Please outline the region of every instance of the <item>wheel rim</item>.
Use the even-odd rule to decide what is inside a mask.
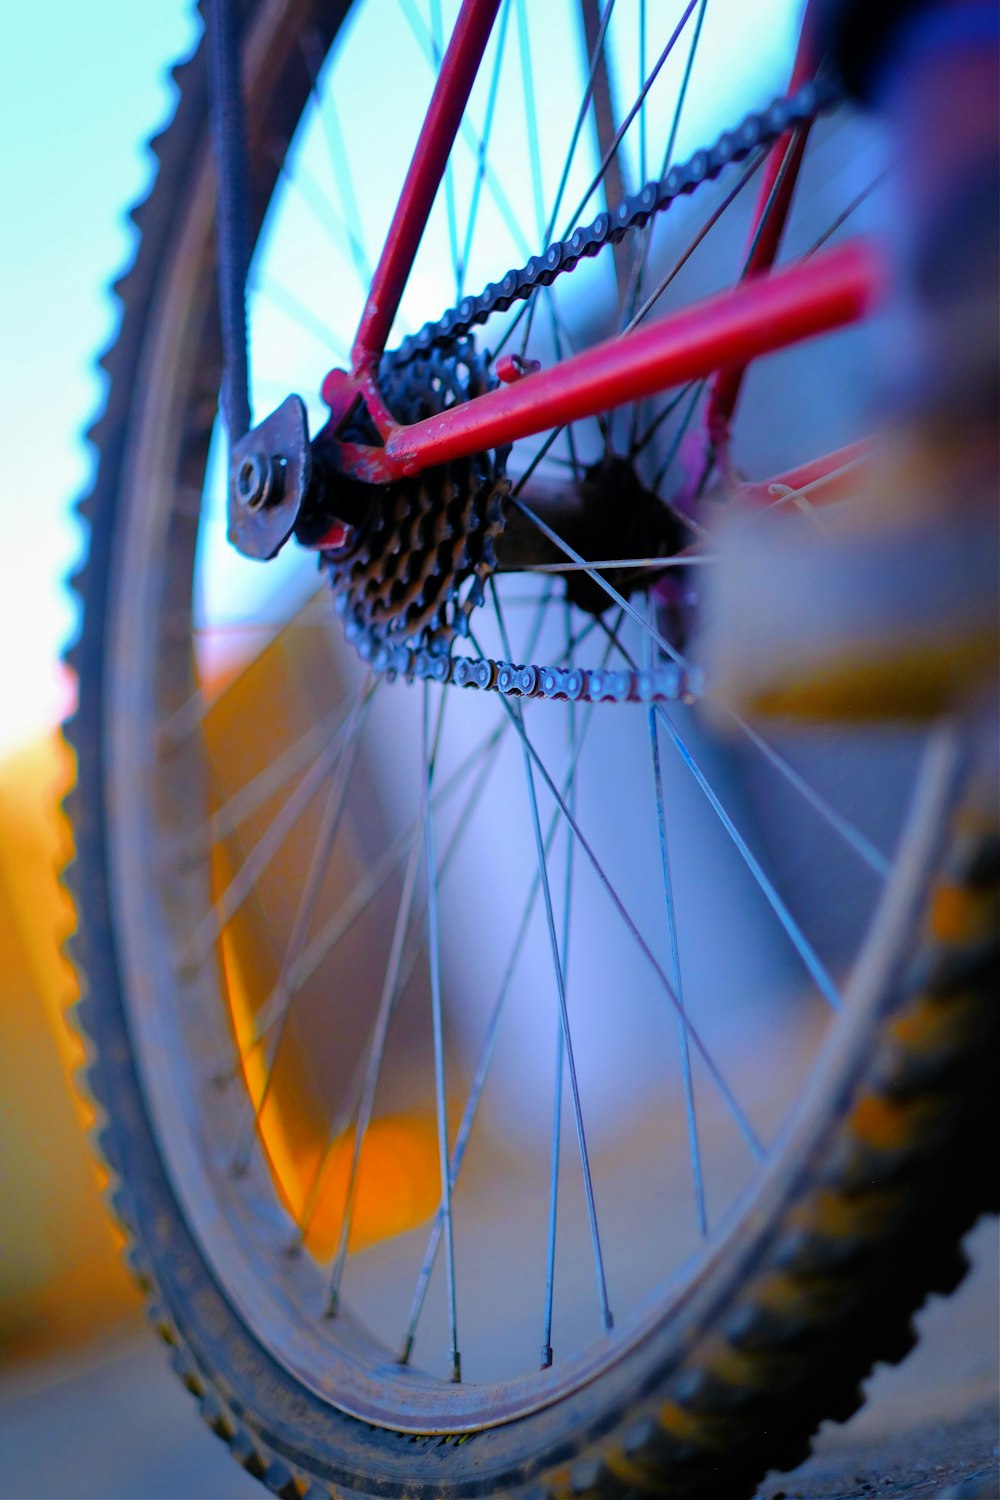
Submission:
[[[426,1377],[391,1365],[391,1349],[372,1341],[345,1309],[329,1324],[316,1315],[326,1281],[305,1259],[287,1260],[288,1220],[275,1207],[271,1176],[257,1152],[239,1183],[232,1178],[233,1107],[207,1079],[192,1110],[194,1059],[225,1057],[231,1015],[210,995],[214,973],[192,963],[189,942],[192,909],[205,913],[206,892],[219,898],[206,866],[164,874],[165,830],[196,849],[210,795],[204,747],[185,728],[192,720],[188,637],[177,638],[177,614],[190,594],[196,522],[176,509],[176,481],[207,441],[207,429],[183,437],[170,398],[194,405],[191,389],[169,398],[174,373],[187,355],[191,327],[201,324],[201,348],[211,348],[208,290],[192,295],[186,275],[177,270],[164,305],[188,308],[183,317],[160,315],[157,342],[146,354],[151,378],[129,463],[131,496],[144,491],[143,507],[132,501],[114,610],[114,696],[108,724],[109,791],[114,815],[113,861],[125,965],[131,976],[131,1024],[150,1107],[176,1187],[224,1284],[264,1342],[311,1387],[361,1417],[404,1430],[461,1431],[500,1422],[558,1399],[626,1356],[663,1316],[664,1301],[678,1305],[696,1270],[702,1275],[730,1234],[724,1215],[717,1215],[712,1241],[652,1312],[644,1311],[638,1296],[619,1333],[581,1339],[579,1350],[548,1373],[506,1382],[502,1396],[494,1380],[452,1387],[445,1371]],[[920,824],[917,851],[908,854],[903,891],[870,939],[868,954],[885,954],[887,925],[896,932],[925,876],[929,849]],[[206,171],[202,171],[183,234],[194,262],[204,262],[211,203]],[[874,958],[860,957],[853,1024],[877,994]],[[948,780],[947,756],[931,756],[929,797]],[[135,723],[160,726],[155,765]],[[263,12],[253,39],[260,57],[276,17]],[[221,1232],[208,1223],[221,1203],[231,1219]],[[831,1036],[829,1051],[847,1046]],[[737,1215],[737,1193],[728,1206]],[[683,1081],[675,1103],[685,1098]],[[138,815],[152,806],[153,818]]]

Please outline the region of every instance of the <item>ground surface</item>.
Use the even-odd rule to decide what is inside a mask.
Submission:
[[[164,1353],[151,1338],[95,1348],[87,1358],[9,1370],[0,1385],[0,1497],[4,1500],[249,1500],[265,1493],[233,1461],[196,1418],[193,1405],[168,1368]],[[879,1370],[871,1380],[868,1405],[842,1428],[829,1424],[819,1435],[814,1456],[794,1474],[772,1475],[762,1488],[760,1500],[865,1500],[875,1496],[961,1500],[1000,1500],[998,1457],[998,1344],[997,1227],[981,1224],[968,1243],[975,1269],[950,1301],[934,1300],[920,1316],[921,1344],[901,1367]]]

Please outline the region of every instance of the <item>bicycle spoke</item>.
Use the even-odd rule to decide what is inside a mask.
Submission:
[[[310,87],[317,114],[322,123],[324,137],[340,201],[341,217],[353,261],[363,287],[367,290],[372,281],[372,266],[362,238],[360,215],[346,148],[337,110],[334,89],[328,90],[325,109],[320,99],[317,84],[319,68],[316,55],[317,40],[313,31],[303,37],[302,49],[310,76]]]
[[[690,402],[674,436],[666,458],[655,476],[652,486],[653,490],[658,492],[667,474],[675,462],[707,382],[703,380],[698,382],[692,393]]]
[[[556,312],[554,294],[551,289],[547,289],[546,301],[556,358],[560,363],[566,358],[566,350],[564,336],[559,324]],[[564,427],[570,457],[569,462],[575,479],[579,481],[582,476],[582,467],[577,453],[573,422]],[[576,351],[571,349],[571,353]]]
[[[637,78],[641,80],[646,74],[647,34],[647,11],[646,0],[640,0],[637,37],[638,59]],[[644,110],[639,117],[639,182],[648,180],[647,131],[646,115]]]
[[[618,914],[655,974],[676,1011],[682,1014],[673,986],[630,915],[625,905],[560,793],[553,778],[513,712],[512,706],[505,697],[501,702],[528,753]],[[758,1160],[764,1156],[763,1148],[746,1116],[710,1054],[698,1030],[689,1016],[685,1015],[687,1033],[752,1153]]]
[[[593,45],[590,49],[588,77],[583,96],[574,124],[570,141],[549,219],[546,225],[544,239],[547,244],[551,240],[568,181],[569,175],[576,150],[590,106],[597,72],[604,47],[607,31],[616,1],[608,0],[600,19]]]
[[[364,705],[360,702],[347,727],[348,742],[338,762],[314,845],[313,852],[276,983],[264,1006],[280,1009],[280,1019],[275,1026],[273,1044],[265,1061],[265,1074],[259,1099],[255,1103],[248,1136],[242,1130],[235,1155],[235,1167],[245,1166],[254,1129],[258,1127],[273,1084],[277,1060],[291,1012],[292,1001],[300,986],[293,979],[301,948],[312,922],[316,904],[345,811],[350,780],[360,747]]]
[[[184,853],[190,859],[206,855],[213,845],[230,836],[243,821],[254,813],[310,763],[315,760],[321,749],[330,745],[344,733],[354,705],[352,701],[345,712],[340,705],[323,719],[312,726],[274,759],[217,807],[200,827],[184,839]]]
[[[767,151],[760,151],[750,158],[749,163],[732,189],[726,195],[681,255],[635,313],[622,331],[624,336],[632,332],[646,317],[714,226],[756,174],[767,158]]]
[[[430,803],[437,746],[432,746],[430,731],[430,686],[424,685],[424,750],[426,783],[424,795],[424,846],[426,863],[428,944],[431,993],[435,1080],[435,1093],[441,1186],[441,1209],[445,1250],[445,1270],[447,1289],[450,1338],[451,1380],[456,1383],[461,1380],[461,1363],[457,1337],[457,1310],[451,1194],[450,1157],[448,1142],[440,952],[439,938],[438,879],[436,864],[433,814]],[[447,693],[441,692],[442,710]]]
[[[526,784],[559,1006],[566,1062],[569,1073],[578,1148],[581,1164],[602,1321],[605,1329],[613,1328],[613,1316],[610,1307],[597,1218],[596,1206],[568,1013],[563,965],[559,950],[546,858],[527,737],[520,704],[512,705],[514,723],[521,740]],[[510,646],[497,594],[494,587],[493,598],[505,653],[510,657]]]
[[[291,291],[271,275],[258,272],[251,277],[247,287],[248,296],[255,294],[263,297],[310,335],[315,338],[343,364],[348,366],[350,358],[348,347],[334,337],[327,323],[319,317]]]
[[[818,251],[847,221],[854,213],[891,175],[893,168],[887,168],[876,176],[874,180],[856,196],[809,248],[801,258],[807,259]]]
[[[701,1236],[707,1236],[707,1220],[704,1185],[685,1011],[675,906],[668,848],[659,742],[656,716],[651,705],[647,717],[656,807],[658,837],[671,958],[672,973],[679,1009],[677,1019],[681,1057],[686,1120],[698,1225]],[[646,658],[648,664],[652,664],[653,654],[647,642]]]
[[[301,161],[297,162],[294,174],[289,170],[283,156],[278,162],[280,179],[295,188],[329,238],[345,255],[357,276],[359,284],[365,293],[370,285],[370,274],[365,272],[363,256],[350,229],[335,212],[324,190]],[[280,382],[283,391],[287,394],[287,382]],[[261,384],[260,377],[255,377],[256,384]]]
[[[476,750],[472,752],[432,796],[431,805],[436,808],[444,803],[476,761],[480,762],[475,781],[456,822],[438,870],[438,882],[443,879],[460,844],[494,767],[496,758],[491,754],[508,727],[502,722]],[[411,851],[424,828],[419,821],[404,832],[383,856],[361,887],[356,888],[335,919],[338,929],[336,936],[325,942],[320,953],[309,962],[308,973],[312,972],[368,905],[404,856]],[[330,1150],[351,1116],[352,1107],[346,1111],[341,1110],[342,1122],[333,1124],[307,1196],[304,1213],[290,1248],[293,1253],[301,1249],[317,1204],[323,1169]],[[405,991],[424,943],[419,929],[427,908],[415,910],[411,901],[408,927],[417,929],[404,952],[395,981],[395,991],[398,996]],[[362,1078],[358,1075],[358,1092],[360,1097]],[[263,1038],[256,1038],[252,1046]],[[273,1025],[277,1017],[267,1024]]]
[[[451,1162],[451,1185],[454,1193],[486,1080],[503,1010],[526,939],[540,888],[540,879],[536,870],[520,918],[511,951],[490,1016],[474,1076],[457,1134]],[[409,1360],[441,1237],[440,1209],[432,1226],[427,1248],[418,1277],[408,1325],[397,1361],[405,1364]],[[588,703],[585,710],[584,722],[563,781],[564,794],[572,783],[596,706]],[[558,809],[551,817],[545,840],[546,855],[551,853],[560,822]],[[602,655],[601,666],[606,665],[614,642],[609,641]],[[562,1036],[560,1019],[558,1024],[560,1040]]]
[[[661,411],[650,422],[644,433],[634,440],[629,456],[634,459],[647,447],[665,422],[681,404],[698,382],[690,381],[673,394]]]
[[[363,1089],[354,1126],[347,1190],[338,1244],[328,1288],[325,1315],[331,1317],[336,1315],[356,1200],[359,1158],[370,1121],[388,1035],[389,1025],[399,992],[400,965],[420,861],[420,838],[416,837],[412,844],[395,923],[384,982],[376,1015],[365,1074]],[[334,1143],[332,1135],[327,1144],[328,1149]]]
[[[821,993],[833,1009],[839,1011],[843,1004],[842,997],[828,972],[739,831],[683,740],[663,706],[658,704],[656,709],[682,759],[713,808],[750,871]]]
[[[559,1169],[561,1154],[561,1123],[564,1084],[563,1080],[565,1052],[561,1015],[556,1022],[555,1076],[553,1088],[553,1119],[550,1149],[550,1185],[546,1261],[546,1273],[542,1339],[540,1355],[540,1369],[550,1368],[553,1362],[552,1329],[554,1294]]]
[[[700,39],[708,1],[702,0],[697,18],[673,115],[660,170],[660,181],[664,178],[672,164],[677,135]],[[641,230],[626,300],[620,308],[620,320],[624,318],[626,305],[634,312],[635,302],[641,294],[641,278],[654,228],[652,218]],[[644,122],[644,114],[640,119],[640,128]],[[646,180],[644,167],[641,180]]]
[[[330,603],[328,589],[320,587],[294,612],[275,617],[261,614],[233,616],[215,620],[194,621],[189,608],[168,612],[165,623],[171,631],[185,640],[190,636],[197,639],[224,636],[251,636],[270,631],[266,644],[270,644],[284,628],[293,625],[297,628],[325,628]],[[285,382],[260,379],[259,383],[286,390]]]
[[[289,976],[289,983],[298,988],[307,982],[368,907],[409,852],[420,831],[415,821],[399,835],[335,912],[324,923],[296,961]],[[508,726],[501,722],[462,762],[436,791],[434,797],[434,807],[443,807],[479,762],[478,779],[459,820],[466,817],[479,793],[483,777],[489,773],[493,763],[492,754]],[[244,1052],[245,1056],[262,1043],[273,1027],[279,1022],[281,1010],[269,1015],[270,1003],[262,1009],[258,1023]]]
[[[599,156],[609,153],[603,178],[604,208],[613,215],[627,192],[622,163],[615,148],[615,114],[612,84],[604,41],[598,37],[600,29],[599,0],[579,0],[582,21],[588,52],[597,62],[592,91],[592,102]],[[618,297],[623,295],[627,272],[625,261],[627,247],[621,241],[613,247],[613,263]],[[644,120],[640,114],[640,128]]]
[[[551,241],[563,199],[576,150],[589,109],[602,47],[616,0],[608,0],[601,19],[594,45],[590,52],[588,77],[580,107],[576,117],[549,219],[542,237],[545,246]],[[527,326],[521,344],[526,346],[532,323],[538,291],[536,287],[515,315],[504,334],[495,352],[497,356],[512,336],[522,319],[527,318]]]
[[[530,173],[535,216],[535,230],[540,242],[545,243],[544,194],[541,167],[541,153],[526,0],[514,0],[517,9],[518,47],[520,57],[523,103],[525,114]],[[553,289],[543,286],[542,293],[550,316],[558,358],[562,358],[562,334]],[[529,317],[522,340],[521,357],[525,356],[531,321]]]
[[[547,574],[566,574],[595,569],[614,569],[657,570],[701,565],[716,562],[716,557],[710,554],[699,553],[695,554],[681,554],[669,557],[630,558],[589,560],[585,563],[525,564],[518,571]]]
[[[567,222],[562,238],[567,239],[576,227],[584,210],[593,194],[603,181],[611,161],[616,155],[621,142],[678,40],[698,0],[689,0],[675,29],[646,78],[638,96],[616,132],[614,138],[604,153],[594,178]]]
[[[530,176],[532,187],[536,231],[540,240],[544,240],[544,208],[538,123],[527,15],[525,0],[514,0],[517,12],[518,44],[521,68],[522,94],[526,120]]]
[[[488,159],[487,154],[499,89],[511,4],[511,0],[505,0],[500,17],[496,54],[484,118],[483,132],[477,151],[477,170],[474,178],[465,235],[461,255],[461,265],[463,277],[467,269],[478,212],[482,187],[486,176]],[[462,295],[463,285],[459,286],[459,299]]]
[[[808,126],[800,126],[793,131],[774,182],[771,188],[745,257],[740,280],[744,279],[754,270],[760,245],[784,196],[789,177],[798,172],[804,145],[804,138],[808,130]]]
[[[763,506],[760,515],[791,503],[815,519],[816,509],[810,497],[830,484],[839,482],[847,474],[863,468],[871,462],[871,451],[864,451],[836,468],[797,488],[792,488],[775,483],[770,484],[770,493],[776,497]]]
[[[320,756],[288,798],[253,848],[240,869],[195,930],[189,942],[190,955],[193,961],[199,962],[218,940],[223,930],[251,893],[260,875],[274,856],[294,824],[322,785],[327,775],[333,771],[336,759],[343,752],[338,739]],[[358,711],[363,715],[371,701],[378,684],[378,679],[370,679],[366,692],[359,701]]]
[[[449,244],[456,291],[456,301],[462,297],[463,268],[460,257],[454,181],[454,170],[450,154],[444,173],[445,202]],[[431,32],[435,58],[435,69],[440,71],[444,53],[444,42],[440,0],[430,0]]]
[[[321,927],[310,944],[305,947],[293,965],[289,978],[289,985],[294,991],[301,988],[357,922],[411,850],[416,831],[411,827],[392,844],[372,867],[363,881],[353,888],[351,894]],[[244,1051],[244,1057],[263,1044],[283,1019],[287,1002],[275,991],[262,1009],[259,1021]]]
[[[530,479],[565,428],[560,427],[552,430],[532,459],[525,470],[512,486],[510,499],[516,499],[525,485]]]
[[[814,809],[879,878],[886,881],[891,873],[891,864],[861,831],[840,813],[797,772],[783,756],[762,738],[756,730],[733,709],[726,705],[726,711],[751,741],[780,773],[809,803]]]
[[[419,834],[413,840],[397,913],[384,981],[374,1025],[361,1099],[355,1124],[345,1203],[338,1244],[327,1292],[325,1316],[336,1316],[356,1201],[360,1155],[371,1117],[392,1016],[400,990],[399,980],[405,940],[419,871],[421,838]],[[426,801],[428,793],[426,786],[422,793],[423,808],[417,825],[426,833]],[[445,698],[443,694],[435,736],[435,748],[443,723]],[[327,1151],[333,1144],[333,1137],[327,1143]]]
[[[454,1145],[450,1168],[451,1189],[454,1194],[492,1057],[501,1017],[530,925],[540,884],[539,879],[535,873],[519,922],[512,948],[490,1016],[475,1072]],[[442,1234],[442,1216],[439,1208],[432,1227],[427,1248],[418,1277],[409,1320],[397,1361],[404,1364],[409,1360]],[[546,849],[550,850],[558,828],[558,813],[551,820],[546,840]]]
[[[680,652],[644,620],[637,609],[597,571],[595,567],[580,555],[520,499],[515,488],[509,497],[519,510],[551,541],[584,572],[596,582],[612,600],[650,636],[660,648],[678,664],[685,668],[688,664]]]
[[[482,140],[466,114],[463,118],[460,127],[460,133],[477,161],[484,161],[484,182],[521,255],[526,259],[533,253],[532,249],[521,228],[517,215],[511,205],[495,172],[486,159]],[[404,17],[435,75],[437,71],[434,46],[429,29],[413,4],[413,0],[397,0]]]
[[[588,188],[567,222],[562,238],[566,239],[571,235],[592,195],[604,181],[612,162],[616,160],[619,146],[633,120],[639,112],[652,85],[670,55],[698,0],[690,0],[670,38],[644,82],[636,99],[608,146],[603,152],[599,166]],[[585,113],[586,105],[594,94],[597,75],[603,50],[604,37],[611,8],[610,4],[595,39],[595,46],[591,55],[591,67],[580,124]],[[526,347],[532,319],[535,297],[533,293],[508,327],[496,350],[497,355],[512,335],[514,330],[523,317],[527,317],[527,325],[522,336],[522,352]],[[545,237],[547,243],[550,238],[555,220],[555,211]],[[625,294],[624,287],[620,287],[619,303],[623,305]],[[578,132],[575,130],[571,150],[575,147]],[[556,205],[561,201],[562,183]],[[563,175],[568,175],[568,164]],[[701,0],[703,8],[706,0]]]
[[[713,808],[750,871],[821,993],[834,1010],[842,1009],[843,1000],[834,982],[773,884],[752,852],[686,745],[663,704],[655,704],[655,710],[666,727],[675,747]],[[619,644],[623,657],[634,670],[637,664],[632,654]]]
[[[556,1240],[561,1152],[564,1060],[565,1056],[561,1024],[557,1028],[553,1096],[553,1118],[550,1148],[550,1188],[546,1264],[546,1275],[540,1369],[550,1368],[553,1360],[552,1331],[554,1295]],[[564,882],[562,954],[564,977],[568,971],[574,844],[571,838],[566,836],[566,868]],[[576,704],[570,702],[568,714],[569,744],[571,763],[575,763],[577,730]],[[569,805],[575,815],[577,783],[573,776],[569,789]],[[567,639],[572,635],[568,605],[566,611]]]
[[[294,614],[279,625],[263,645],[260,652],[247,659],[221,689],[213,689],[202,681],[190,696],[158,726],[157,735],[158,746],[164,752],[182,744],[187,736],[200,728],[208,714],[214,709],[226,692],[230,691],[255,665],[265,650],[275,642],[284,629],[294,627],[299,621]],[[190,632],[189,625],[184,632],[185,638]]]
[[[360,1099],[364,1074],[359,1065],[345,1096],[345,1102],[329,1130],[326,1143],[307,1195],[301,1220],[289,1249],[293,1254],[301,1249],[317,1204],[323,1169],[331,1148],[351,1119],[355,1107],[354,1094]],[[483,759],[474,783],[460,814],[441,861],[438,876],[439,882],[443,879],[458,848],[495,764],[494,758],[488,756]],[[408,926],[411,936],[402,958],[396,983],[396,994],[404,994],[424,944],[422,925],[426,912],[426,901],[421,909],[411,904]],[[396,857],[386,866],[386,876],[397,867],[401,856],[397,846],[406,840],[402,855],[410,853],[416,840],[422,832],[422,826],[410,829],[396,844]],[[436,803],[442,800],[444,790],[442,786],[432,800]],[[502,724],[494,734],[494,742],[501,736],[506,726]],[[374,892],[369,892],[363,903],[362,909],[369,904]],[[352,900],[351,905],[355,907],[351,922],[359,915],[356,902]],[[379,864],[385,866],[390,850]],[[386,881],[384,874],[378,888]]]
[[[701,0],[699,12],[696,21],[675,108],[672,118],[670,131],[661,166],[661,178],[665,176],[669,168],[672,164],[680,122],[689,87],[707,9],[708,0]]]

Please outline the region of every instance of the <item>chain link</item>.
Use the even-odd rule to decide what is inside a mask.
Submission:
[[[539,286],[547,286],[574,268],[581,258],[593,256],[670,207],[673,202],[719,176],[726,167],[776,143],[788,131],[808,123],[840,102],[842,94],[832,77],[823,74],[794,93],[776,98],[765,110],[749,113],[738,128],[723,133],[712,147],[696,152],[685,164],[673,167],[660,179],[650,181],[636,193],[623,198],[613,214],[603,211],[586,227],[577,228],[567,239],[555,241],[517,270],[511,270],[498,282],[490,282],[480,294],[465,298],[435,322],[430,322],[384,357],[391,368],[435,347],[446,347],[498,312],[507,311],[516,301],[528,299]]]

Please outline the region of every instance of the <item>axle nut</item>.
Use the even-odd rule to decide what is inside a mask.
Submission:
[[[235,478],[235,491],[238,502],[247,509],[255,513],[276,500],[280,493],[280,472],[269,456],[258,450],[245,455],[240,461]]]

